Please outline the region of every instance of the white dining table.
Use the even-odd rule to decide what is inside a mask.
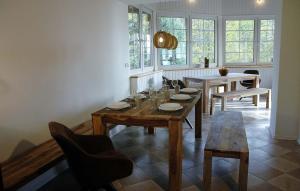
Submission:
[[[236,89],[236,82],[239,81],[248,80],[252,80],[254,81],[253,86],[253,88],[259,88],[259,75],[254,74],[236,73],[228,73],[227,76],[220,76],[219,74],[215,75],[206,76],[192,77],[187,76],[182,78],[185,84],[187,88],[188,87],[190,82],[198,83],[202,83],[203,85],[203,112],[208,114],[209,110],[209,90],[210,84],[222,83],[226,83],[231,84],[231,91],[235,91]],[[253,98],[253,103],[257,105],[257,104],[259,100],[259,95],[255,95]]]

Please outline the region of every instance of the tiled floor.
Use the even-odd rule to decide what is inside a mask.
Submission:
[[[268,129],[270,110],[265,110],[263,101],[259,109],[252,105],[249,99],[244,99],[240,101],[229,102],[228,110],[237,110],[243,112],[245,127],[247,135],[250,152],[249,172],[248,181],[248,190],[261,191],[274,191],[278,190],[295,191],[300,191],[300,146],[294,141],[284,141],[276,140],[271,138]],[[155,135],[148,135],[143,128],[130,127],[120,133],[112,138],[115,147],[133,160],[135,164],[134,171],[131,176],[118,181],[114,183],[118,190],[127,191],[152,191],[166,190],[168,185],[168,130],[157,128]],[[184,151],[182,185],[183,191],[190,191],[203,190],[202,184],[203,154],[203,150],[208,130],[210,127],[211,117],[205,116],[203,122],[203,139],[194,139],[194,131],[185,124],[183,133],[184,139],[183,143]],[[213,169],[212,190],[220,191],[233,190],[237,190],[238,168],[239,160],[232,159],[214,158],[213,163]],[[65,190],[67,185],[73,190],[79,189],[68,171],[44,187],[40,190]],[[194,122],[194,115],[192,112],[189,118],[192,123]],[[61,181],[65,181],[63,185],[59,185]],[[65,185],[66,180],[70,183]]]

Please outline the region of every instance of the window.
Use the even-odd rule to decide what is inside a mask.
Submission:
[[[139,11],[137,8],[133,7],[130,6],[128,9],[128,19],[129,39],[129,56],[130,68],[133,69],[137,69],[141,67],[140,62],[140,30]]]
[[[132,70],[139,69],[143,70],[146,67],[151,67],[153,66],[151,52],[152,54],[152,47],[151,43],[152,35],[151,36],[152,30],[152,14],[151,14],[144,10],[132,6],[128,6],[128,19],[129,41],[129,57],[130,69]]]
[[[159,28],[164,31],[168,32],[175,36],[178,40],[178,46],[176,50],[174,50],[160,49],[160,62],[162,66],[181,65],[186,65],[187,63],[187,33],[186,20],[185,18],[175,17],[160,17],[159,24]]]
[[[151,59],[151,23],[151,14],[144,12],[142,14],[142,49],[144,57],[144,65],[145,67],[149,67],[152,66]]]
[[[215,63],[215,20],[194,19],[192,19],[192,30],[191,43],[192,64],[197,64],[204,63],[204,57],[208,57],[211,63]]]
[[[225,27],[225,63],[254,63],[254,43],[255,25],[255,21],[253,20],[226,20]]]
[[[274,38],[274,32],[275,24],[274,20],[260,20],[260,30],[259,49],[259,63],[272,63],[273,61],[273,56]]]

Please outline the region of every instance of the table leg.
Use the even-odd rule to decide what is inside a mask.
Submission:
[[[203,98],[203,93],[200,98],[196,104],[195,107],[195,138],[201,138],[202,136],[202,120],[203,106],[202,108],[203,103],[202,103],[203,101],[202,96]]]
[[[203,109],[204,113],[208,113],[209,111],[208,107],[209,103],[209,87],[208,82],[209,81],[205,80],[203,82]]]
[[[241,153],[240,157],[240,161],[239,176],[239,188],[240,188],[239,190],[243,191],[247,191],[248,172],[249,157],[249,153]]]
[[[267,92],[266,97],[267,95],[266,100],[266,108],[269,109],[270,108],[271,100],[271,90],[268,90],[268,94]]]
[[[147,127],[148,133],[148,134],[153,135],[155,132],[155,128],[153,127],[145,126],[146,129]]]
[[[94,116],[93,114],[92,118],[93,128],[93,134],[96,135],[106,135],[107,131],[107,127],[106,124],[103,123],[101,116]]]
[[[211,189],[211,185],[212,169],[212,152],[210,151],[205,151],[204,156],[204,163],[203,178],[204,190],[206,191],[210,191]]]
[[[182,149],[183,149],[182,142],[182,121],[169,121],[168,128],[169,126],[169,191],[177,191],[181,190],[182,176],[182,154],[183,156]]]
[[[232,81],[231,84],[231,91],[236,91],[237,87],[237,82],[236,81]]]
[[[228,92],[228,84],[225,84],[224,87],[224,92]]]
[[[259,99],[260,101],[259,95],[260,94],[253,96],[253,104],[256,106],[260,105],[259,104]],[[253,85],[253,88],[259,88],[259,76],[255,77]]]

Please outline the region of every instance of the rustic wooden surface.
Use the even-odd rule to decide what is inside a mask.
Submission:
[[[185,101],[180,101],[168,100],[168,102],[175,103],[180,103],[183,107],[183,109],[178,111],[173,112],[169,112],[159,111],[153,104],[150,99],[144,100],[138,108],[135,104],[129,100],[125,99],[127,101],[133,106],[130,108],[118,111],[108,109],[104,108],[92,114],[92,118],[93,124],[94,134],[103,134],[107,133],[106,127],[106,123],[134,126],[154,127],[156,128],[161,127],[170,129],[169,130],[169,190],[174,191],[178,191],[181,189],[182,165],[183,146],[182,145],[182,124],[195,105],[195,138],[201,138],[202,122],[202,95],[201,91],[197,92],[198,93],[190,94],[193,99]]]
[[[211,179],[212,157],[216,156],[219,157],[235,158],[240,159],[239,184],[240,190],[247,190],[248,167],[249,159],[249,152],[246,134],[243,123],[243,117],[241,112],[218,112],[213,118],[210,131],[209,131],[205,147],[204,166],[203,176],[205,190],[210,190],[211,184]]]
[[[21,186],[27,183],[52,167],[58,162],[64,160],[64,155],[61,149],[56,143],[54,139],[51,139],[33,148],[13,159],[6,161],[2,163],[2,172],[3,178],[4,188],[10,190],[15,190]],[[92,126],[91,122],[87,122],[82,124],[74,129],[74,132],[78,134],[92,134]]]
[[[252,74],[236,73],[230,73],[226,76],[222,76],[218,75],[211,76],[191,77],[183,77],[183,80],[188,86],[189,82],[199,83],[203,83],[203,111],[204,113],[208,113],[209,111],[209,84],[218,82],[220,83],[225,82],[229,83],[233,82],[234,85],[237,81],[250,80],[254,80],[255,83],[254,84],[255,88],[259,88],[259,75]],[[257,94],[254,98],[254,100],[258,100],[257,97],[258,97]]]
[[[226,109],[226,104],[228,99],[252,96],[254,98],[253,96],[260,95],[266,95],[266,108],[269,108],[270,106],[271,95],[271,91],[270,89],[262,88],[252,88],[250,89],[242,90],[219,93],[216,93],[212,94],[210,110],[210,114],[212,115],[214,110],[215,100],[215,98],[220,98],[221,100],[221,111],[225,111]],[[253,99],[253,103],[255,104],[254,101]],[[258,106],[257,104],[255,105]],[[259,102],[255,102],[257,103]]]

